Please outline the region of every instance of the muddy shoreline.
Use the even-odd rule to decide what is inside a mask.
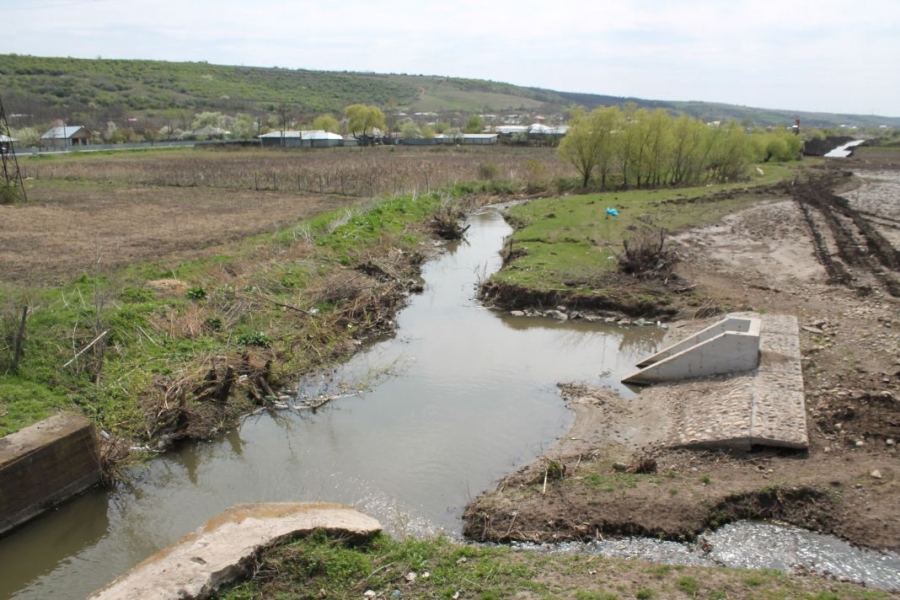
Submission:
[[[668,399],[647,394],[628,401],[602,389],[567,388],[567,398],[577,417],[572,430],[538,461],[505,478],[466,507],[464,533],[473,540],[540,542],[595,539],[607,535],[641,535],[673,540],[696,540],[704,532],[739,519],[772,519],[837,536],[863,547],[900,550],[900,516],[896,511],[900,457],[895,446],[900,435],[900,363],[895,355],[900,339],[897,250],[890,226],[900,215],[900,205],[883,188],[900,184],[900,158],[890,153],[863,153],[824,175],[829,184],[767,191],[754,207],[726,218],[723,223],[678,236],[681,278],[695,287],[691,301],[702,295],[706,304],[721,311],[750,310],[796,315],[801,327],[801,348],[810,443],[809,452],[757,448],[747,454],[665,447],[656,442],[655,432],[666,420]],[[676,309],[680,316],[696,315],[696,307],[683,302]],[[677,323],[670,330],[672,340],[683,336]],[[684,328],[699,327],[704,321],[691,320]],[[672,310],[672,296],[666,296],[665,310]],[[882,172],[865,170],[873,161]]]

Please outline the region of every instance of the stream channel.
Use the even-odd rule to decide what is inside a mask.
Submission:
[[[641,358],[655,351],[665,332],[656,326],[624,328],[608,324],[510,316],[483,308],[474,298],[477,281],[500,267],[498,252],[510,228],[495,209],[472,215],[466,241],[447,245],[446,252],[424,266],[425,291],[398,314],[396,335],[371,346],[334,371],[298,384],[297,396],[353,392],[314,412],[302,409],[254,414],[214,442],[191,444],[156,458],[132,472],[132,486],[112,491],[95,490],[0,539],[0,598],[82,598],[232,505],[242,502],[331,501],[353,505],[378,519],[388,532],[459,536],[463,506],[505,474],[543,454],[566,430],[574,419],[556,391],[556,382],[581,382],[612,387],[629,398],[634,395],[619,382]],[[900,590],[900,556],[858,550],[836,539],[769,524],[733,524],[714,533],[715,555],[705,557],[692,546],[641,539],[621,540],[600,545],[564,545],[562,551],[591,551],[683,564],[719,564],[787,569],[799,564],[878,587]]]

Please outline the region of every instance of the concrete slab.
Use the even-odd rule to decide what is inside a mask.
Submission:
[[[759,367],[743,373],[720,375],[656,384],[641,393],[636,401],[665,402],[673,423],[665,446],[721,447],[747,450],[756,445],[804,449],[808,447],[808,439],[797,320],[794,316],[738,313],[729,317],[752,317],[760,319]]]
[[[165,600],[207,598],[224,584],[246,572],[256,554],[263,548],[318,529],[353,539],[368,538],[382,530],[379,522],[349,506],[329,503],[271,503],[237,505],[207,522],[203,527],[141,563],[109,585],[90,596],[90,600]]]
[[[101,480],[96,445],[91,422],[83,416],[69,413],[61,413],[0,439],[0,536],[5,533],[93,486]]]

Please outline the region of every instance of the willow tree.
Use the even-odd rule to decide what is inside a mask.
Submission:
[[[672,152],[672,123],[668,112],[662,109],[657,109],[648,115],[645,134],[643,141],[645,147],[642,156],[642,171],[644,175],[644,184],[653,187],[658,187],[668,182],[668,165]]]
[[[338,133],[340,130],[340,123],[332,114],[324,114],[315,118],[313,122],[313,129],[334,133]]]
[[[672,185],[679,185],[696,182],[699,178],[702,171],[702,145],[707,126],[699,120],[683,115],[675,120],[672,126],[672,143],[670,147],[670,181]]]
[[[722,126],[709,128],[706,142],[707,150],[705,162],[710,178],[718,182],[734,181],[743,176],[749,164],[750,154],[750,145],[746,134],[741,126],[735,121]]]
[[[384,128],[385,122],[385,116],[381,110],[376,106],[360,104],[355,104],[346,107],[344,110],[344,115],[347,119],[347,130],[357,139],[368,143],[374,136],[375,129]]]
[[[582,187],[587,187],[595,169],[600,170],[601,184],[604,189],[614,153],[614,140],[615,130],[621,118],[621,113],[617,107],[600,107],[587,114],[581,109],[575,109],[569,122],[569,128],[558,149],[558,154],[575,168],[581,177]]]

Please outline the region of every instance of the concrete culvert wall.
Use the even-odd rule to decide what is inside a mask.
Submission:
[[[263,549],[318,530],[349,540],[359,541],[370,538],[381,531],[379,522],[349,506],[330,503],[260,503],[237,505],[218,515],[197,530],[149,558],[104,588],[91,595],[89,600],[176,600],[209,598],[220,587],[251,570],[253,559]]]
[[[91,422],[82,416],[62,413],[0,439],[0,536],[55,506],[97,484],[100,480],[100,474],[97,449]]]

